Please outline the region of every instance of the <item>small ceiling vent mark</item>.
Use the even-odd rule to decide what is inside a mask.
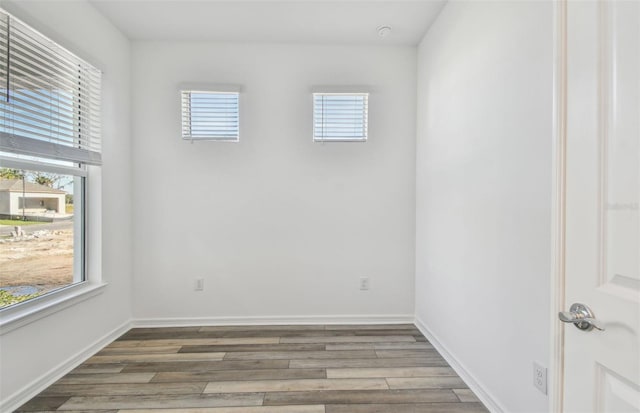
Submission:
[[[386,37],[390,35],[391,33],[392,28],[390,26],[382,25],[384,26],[380,26],[377,28],[377,32],[380,37]]]

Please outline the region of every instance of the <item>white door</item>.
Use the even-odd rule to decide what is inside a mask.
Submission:
[[[565,312],[572,303],[582,303],[589,307],[604,330],[581,330],[571,323],[564,324],[564,356],[563,411],[568,412],[640,412],[640,225],[639,214],[640,192],[640,0],[596,1],[570,1],[565,4],[566,50],[566,79],[559,79],[559,86],[566,85],[566,117],[560,116],[566,120],[565,213]]]

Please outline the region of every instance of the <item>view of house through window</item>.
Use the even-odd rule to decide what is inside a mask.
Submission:
[[[0,307],[8,306],[83,280],[82,237],[83,216],[82,212],[83,178],[69,175],[8,168],[0,168]]]

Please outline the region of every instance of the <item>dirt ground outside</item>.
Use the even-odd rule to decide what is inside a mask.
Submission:
[[[27,286],[36,288],[39,293],[44,293],[72,283],[73,279],[73,228],[46,230],[44,225],[36,231],[32,231],[27,225],[23,229],[27,233],[26,237],[16,239],[6,235],[0,236],[0,288]]]

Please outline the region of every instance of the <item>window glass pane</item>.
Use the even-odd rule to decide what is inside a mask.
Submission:
[[[84,262],[83,258],[84,232],[84,177],[50,173],[34,170],[23,170],[0,167],[0,308],[17,303],[84,280]]]
[[[237,141],[239,137],[239,93],[210,92],[182,91],[182,139],[197,140],[222,140]]]
[[[1,106],[3,115],[0,119],[0,131],[30,138],[70,146],[79,146],[77,127],[73,124],[77,121],[77,105],[74,101],[73,90],[47,89],[34,86],[32,88],[16,87],[10,92],[10,102],[1,102]]]
[[[351,94],[345,93],[314,93],[314,140],[321,141],[363,141],[367,139],[368,119],[368,94],[364,93]]]

